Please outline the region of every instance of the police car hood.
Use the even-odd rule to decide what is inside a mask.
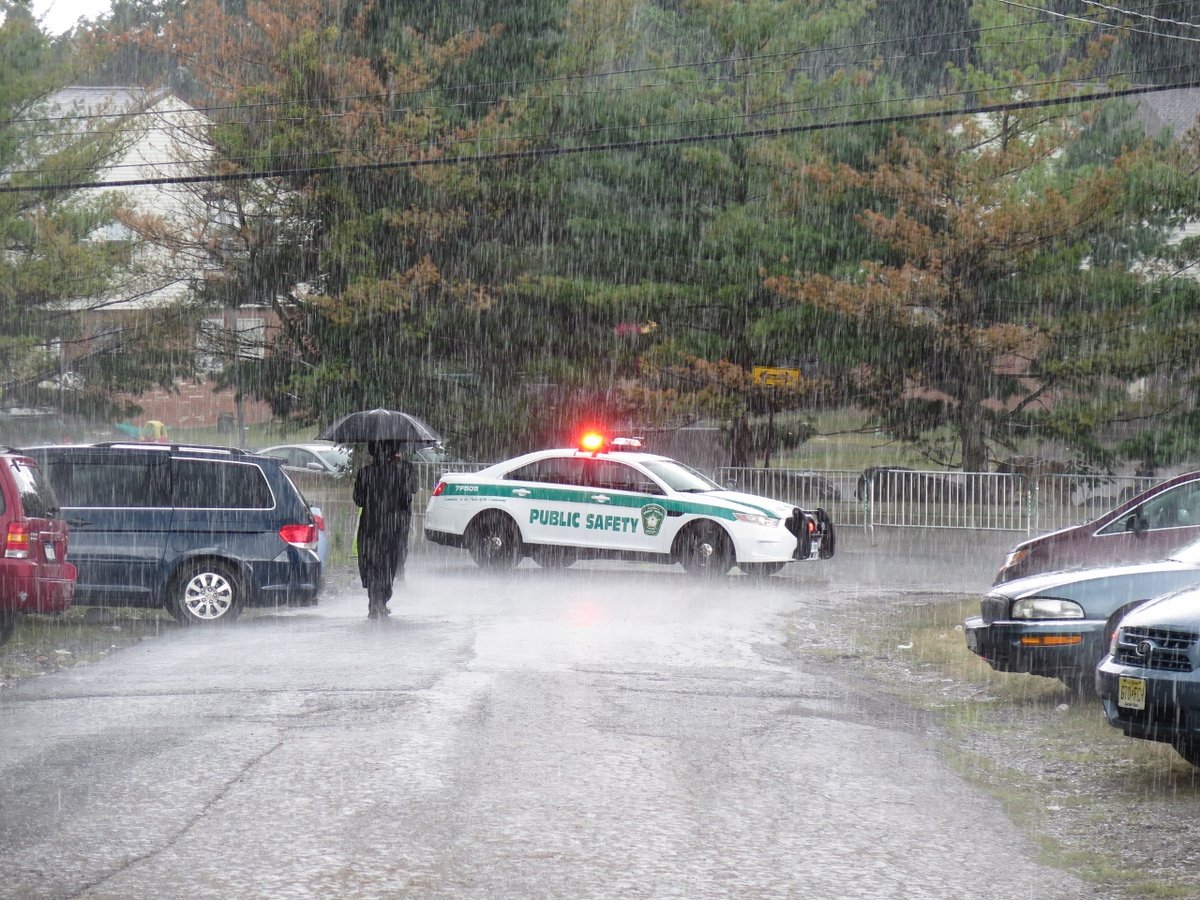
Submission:
[[[718,490],[692,495],[710,502],[717,500],[739,512],[754,514],[771,514],[785,519],[790,516],[796,507],[794,505],[750,494],[726,490]]]

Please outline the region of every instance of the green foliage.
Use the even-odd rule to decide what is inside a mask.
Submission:
[[[1166,426],[1170,410],[1187,414],[1191,386],[1161,376],[1194,352],[1194,298],[1162,270],[1195,266],[1198,240],[1164,245],[1169,231],[1197,213],[1196,149],[1142,136],[1127,104],[1109,104],[1068,117],[1033,109],[989,118],[854,127],[436,168],[355,170],[354,165],[529,148],[569,148],[831,122],[960,103],[1040,96],[1054,80],[1114,71],[1112,42],[1082,24],[997,5],[934,1],[919,7],[854,0],[817,4],[795,0],[520,0],[510,3],[381,2],[116,0],[110,27],[143,40],[119,40],[103,71],[165,75],[190,100],[217,107],[211,134],[219,155],[257,172],[301,166],[345,167],[329,174],[214,187],[205,199],[230,213],[228,225],[199,239],[213,275],[195,286],[198,300],[214,310],[254,302],[274,307],[284,324],[272,353],[259,362],[230,355],[223,380],[268,400],[279,414],[314,422],[363,405],[403,406],[430,417],[468,452],[507,452],[596,416],[658,422],[719,415],[734,436],[736,465],[764,448],[755,419],[836,403],[863,404],[886,430],[930,455],[974,465],[1031,432],[1068,440],[1092,459],[1134,447],[1122,420]],[[748,375],[761,364],[803,369],[804,389],[768,398]],[[1127,386],[1141,378],[1150,386],[1134,400]]]

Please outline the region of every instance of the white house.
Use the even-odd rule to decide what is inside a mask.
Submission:
[[[79,117],[81,122],[101,122],[107,131],[120,130],[117,154],[96,173],[95,183],[112,186],[85,189],[118,192],[126,211],[117,220],[92,233],[93,240],[129,242],[129,265],[106,295],[74,298],[70,305],[85,320],[87,333],[101,343],[130,320],[194,307],[194,285],[215,265],[203,248],[215,227],[220,227],[222,212],[205,184],[145,183],[204,174],[214,151],[205,134],[210,121],[199,111],[169,92],[152,92],[136,87],[78,87],[65,88],[49,97],[43,114],[49,117]],[[177,382],[174,391],[157,390],[129,397],[145,411],[138,421],[159,420],[174,428],[209,428],[226,424],[237,416],[232,392],[215,390],[205,377],[220,366],[211,348],[214,332],[237,333],[243,355],[262,355],[269,332],[277,323],[270,308],[246,306],[237,311],[218,310],[203,314],[193,308],[188,313],[197,315],[196,352],[201,375]],[[245,402],[240,412],[244,424],[269,421],[271,415],[266,403]]]

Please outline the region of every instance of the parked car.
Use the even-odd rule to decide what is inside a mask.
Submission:
[[[38,461],[62,503],[62,514],[70,528],[72,560],[78,571],[74,602],[86,605],[163,607],[183,624],[206,624],[235,620],[244,608],[283,605],[313,605],[318,599],[321,565],[317,555],[318,527],[308,503],[277,461],[236,449],[132,443],[30,447],[26,452]]]
[[[964,627],[967,646],[998,671],[1030,673],[1059,679],[1076,690],[1091,690],[1096,665],[1106,651],[1113,628],[1125,613],[1150,599],[1200,582],[1200,538],[1159,561],[1061,571],[1015,579],[995,586],[981,599],[981,616],[967,618]]]
[[[425,536],[435,543],[467,549],[481,567],[512,568],[528,555],[544,567],[568,566],[581,557],[636,558],[665,563],[680,563],[692,574],[721,576],[736,565],[748,574],[771,575],[790,562],[827,558],[834,553],[834,525],[824,510],[806,510],[778,501],[725,489],[702,474],[671,458],[640,452],[640,443],[619,440],[608,443],[586,436],[579,447],[529,453],[471,473],[443,473],[428,502],[424,520]]]
[[[995,585],[1028,575],[1064,568],[1159,559],[1200,535],[1200,472],[1190,472],[1167,480],[1122,503],[1094,520],[1027,540],[1014,547],[1008,554],[995,579]]]
[[[261,455],[279,459],[286,469],[303,471],[342,479],[353,472],[352,449],[330,441],[314,441],[312,442],[276,445],[255,451]],[[457,461],[441,443],[433,446],[416,448],[409,453],[409,458],[419,466],[426,465],[435,469],[440,464]]]
[[[34,460],[26,454],[6,450],[0,452],[0,532],[4,537],[4,551],[0,559],[0,645],[10,638],[20,615],[27,612],[50,613],[63,612],[71,606],[76,576],[75,566],[67,560],[69,543],[68,528],[62,517],[54,491]]]
[[[342,445],[327,441],[313,441],[315,442],[276,445],[256,451],[261,455],[279,459],[286,469],[297,469],[334,478],[343,478],[352,472],[351,449]]]
[[[1170,743],[1186,761],[1200,767],[1200,587],[1192,587],[1157,599],[1132,611],[1120,620],[1108,651],[1095,671],[1095,686],[1108,722],[1132,738]]]

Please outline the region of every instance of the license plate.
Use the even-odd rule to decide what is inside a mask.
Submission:
[[[45,557],[47,561],[56,561],[57,557],[54,545],[47,542],[44,546]]]
[[[1121,676],[1118,683],[1118,707],[1137,710],[1144,710],[1146,706],[1146,683],[1144,679]]]

